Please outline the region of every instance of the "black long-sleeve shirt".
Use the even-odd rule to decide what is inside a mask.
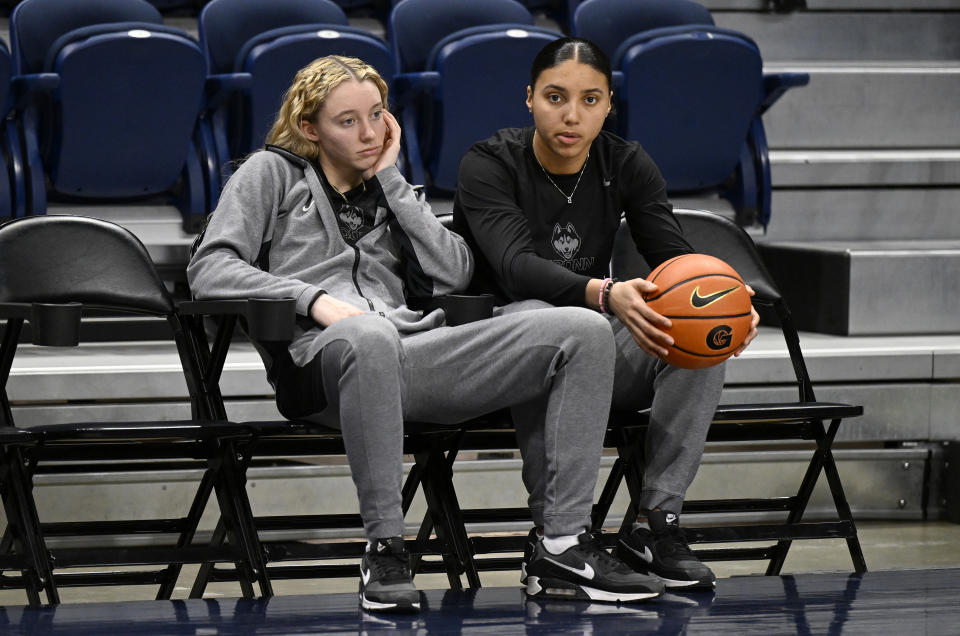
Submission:
[[[454,228],[482,258],[478,258],[472,291],[493,293],[506,300],[541,299],[556,305],[584,306],[587,281],[607,276],[615,235],[624,214],[636,246],[651,268],[676,255],[694,251],[684,238],[666,195],[666,184],[654,162],[636,142],[628,142],[604,130],[593,143],[582,174],[546,176],[532,151],[533,128],[502,130],[490,138],[472,146],[461,162],[454,208]]]

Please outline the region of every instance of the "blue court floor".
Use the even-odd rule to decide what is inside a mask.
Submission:
[[[172,635],[303,634],[346,634],[392,632],[400,634],[631,634],[828,635],[849,634],[930,636],[960,634],[960,568],[869,572],[861,576],[845,574],[801,574],[777,577],[747,576],[723,580],[715,593],[674,593],[652,602],[623,606],[567,601],[533,601],[518,587],[483,588],[474,592],[431,590],[422,593],[423,612],[412,616],[373,615],[358,611],[356,593],[281,596],[266,600],[220,599],[72,604],[41,608],[9,607],[0,610],[0,633],[77,635],[104,634]]]

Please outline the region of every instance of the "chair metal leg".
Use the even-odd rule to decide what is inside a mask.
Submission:
[[[847,537],[846,541],[856,574],[866,573],[867,568],[850,506],[845,494],[836,464],[831,450],[827,447],[825,456],[824,471],[840,519],[850,523],[852,530],[852,536]],[[831,426],[839,426],[839,420]]]
[[[53,573],[53,569],[43,536],[35,505],[32,496],[32,484],[31,471],[24,466],[24,459],[20,449],[15,447],[8,449],[9,459],[6,483],[7,496],[5,504],[9,498],[8,517],[8,524],[16,524],[20,531],[13,538],[14,548],[23,554],[29,565],[24,574],[30,604],[40,604],[39,590],[44,589],[49,604],[58,604],[60,600]]]
[[[461,512],[452,480],[452,471],[448,460],[441,449],[434,448],[415,455],[417,462],[424,466],[422,481],[424,492],[437,537],[443,547],[443,559],[446,565],[448,579],[452,589],[462,589],[459,577],[460,572],[466,573],[470,588],[479,588],[481,585]]]
[[[639,503],[642,499],[643,475],[645,468],[645,456],[644,451],[645,435],[638,432],[624,433],[624,442],[618,446],[618,452],[619,458],[622,462],[621,470],[630,496],[630,504],[624,516],[619,532],[623,534],[629,533],[640,512]]]
[[[833,470],[836,470],[831,450],[834,438],[839,428],[840,420],[833,420],[828,428],[821,422],[815,422],[813,427],[815,440],[817,447],[811,459],[794,501],[794,505],[789,513],[786,521],[788,525],[800,523],[813,492],[820,474],[827,463],[833,464]],[[773,548],[771,558],[766,571],[766,575],[779,575],[793,540],[780,540]],[[836,495],[842,497],[842,507],[846,508],[847,520],[853,521],[841,487],[834,495],[839,514],[843,514]],[[852,549],[851,553],[856,568],[857,562]],[[839,487],[839,476],[837,475],[836,482]],[[859,552],[859,541],[855,547]]]
[[[209,467],[204,473],[185,521],[186,526],[179,536],[177,543],[177,548],[183,548],[189,546],[192,542],[204,510],[213,491],[215,475]],[[175,563],[168,566],[163,575],[163,581],[156,596],[156,600],[170,600],[182,568],[183,563]]]
[[[206,562],[201,564],[188,598],[195,599],[202,598],[211,574],[215,566],[214,562]],[[210,540],[209,545],[216,548],[220,547],[224,544],[227,535],[225,526],[222,516],[218,521]]]
[[[402,490],[402,500],[403,512],[405,516],[418,488],[423,482],[424,467],[416,462],[411,468]],[[434,529],[433,516],[428,512],[422,521],[416,539],[418,545],[428,541]],[[453,465],[459,449],[455,446],[447,451],[446,462],[452,475]],[[411,556],[411,572],[414,577],[419,571],[422,555],[416,554]]]
[[[274,593],[268,576],[263,550],[258,538],[253,515],[245,489],[245,474],[240,468],[235,444],[225,440],[222,452],[217,460],[218,466],[215,490],[227,533],[228,542],[240,550],[242,556],[240,561],[236,564],[240,578],[241,587],[245,596],[253,596],[250,584],[253,580],[257,581],[262,596],[269,597]]]
[[[618,457],[615,461],[607,478],[597,502],[593,507],[591,517],[591,525],[593,530],[598,530],[602,528],[617,493],[625,475],[625,463],[622,457]]]

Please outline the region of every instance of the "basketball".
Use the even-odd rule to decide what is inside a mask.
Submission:
[[[751,301],[744,282],[734,269],[718,258],[701,254],[686,254],[667,260],[652,271],[646,279],[658,286],[658,292],[645,298],[648,305],[658,313],[671,320],[672,326],[666,332],[675,340],[664,360],[677,367],[692,369],[704,368],[718,364],[732,355],[743,342],[751,327]]]

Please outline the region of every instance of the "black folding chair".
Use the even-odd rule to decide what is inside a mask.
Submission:
[[[405,422],[404,453],[412,455],[414,461],[402,489],[402,507],[405,515],[418,489],[422,487],[428,510],[429,532],[406,544],[417,564],[416,572],[445,572],[453,589],[461,588],[460,576],[465,573],[472,586],[479,586],[479,578],[474,567],[452,478],[451,464],[462,435],[461,427],[414,422]],[[252,340],[280,355],[285,355],[286,344],[291,337],[294,318],[294,300],[245,300],[197,301],[181,303],[180,310],[188,327],[193,349],[199,353],[198,383],[208,410],[204,416],[226,420],[226,411],[219,385],[227,354],[239,324]],[[253,437],[239,446],[241,476],[250,465],[279,458],[343,456],[345,452],[340,432],[308,421],[242,421]],[[361,558],[367,540],[344,541],[298,540],[261,540],[267,579],[357,576],[357,565],[322,563],[316,561]],[[253,517],[256,531],[309,531],[339,529],[361,529],[363,525],[359,514],[332,514],[312,515],[296,514]],[[211,562],[202,566],[189,596],[200,598],[208,582],[235,580],[237,573]],[[210,545],[218,546],[224,537],[223,525],[218,525]],[[439,555],[441,560],[421,561],[424,555]],[[291,561],[303,562],[295,565],[281,565]]]
[[[750,236],[732,221],[706,211],[677,210],[676,214],[688,240],[696,251],[718,257],[730,264],[755,291],[753,304],[781,328],[795,375],[798,394],[797,402],[723,405],[717,409],[707,439],[712,442],[792,440],[813,440],[816,446],[796,494],[776,498],[685,501],[682,512],[686,515],[717,513],[784,513],[785,522],[772,524],[753,523],[708,527],[684,526],[690,543],[719,543],[757,541],[776,541],[773,546],[748,548],[722,548],[698,551],[699,557],[710,560],[769,560],[766,574],[779,574],[793,540],[802,539],[845,538],[856,573],[865,572],[866,566],[851,511],[845,495],[832,451],[833,441],[843,419],[863,415],[862,406],[817,401],[800,346],[799,338],[786,303],[763,263]],[[643,442],[650,410],[637,413],[616,413],[612,415],[607,444],[617,448],[619,454],[595,509],[594,527],[602,526],[621,482],[625,481],[631,495],[631,505],[621,527],[622,532],[629,530],[637,515],[636,502],[640,499],[643,469]],[[614,274],[624,279],[645,275],[648,271],[627,233],[622,231],[612,264]],[[825,474],[838,516],[836,520],[811,522],[802,520],[820,473]]]
[[[25,554],[32,571],[24,581],[33,601],[39,586],[43,586],[49,603],[58,603],[58,585],[159,585],[158,599],[170,597],[182,564],[211,561],[235,563],[244,596],[252,596],[255,582],[264,596],[270,593],[240,473],[237,446],[251,436],[245,427],[219,420],[162,421],[62,423],[30,427],[35,444],[5,446],[5,456],[19,462],[4,465],[4,502],[16,501],[3,545]],[[78,344],[80,316],[88,307],[164,318],[170,327],[196,414],[211,410],[198,402],[196,358],[172,300],[142,244],[128,231],[112,223],[78,216],[40,216],[15,220],[0,226],[0,317],[6,321],[0,352],[0,397],[2,401],[0,432],[6,435],[17,433],[6,385],[26,322],[36,345],[72,346]],[[196,467],[204,471],[193,503],[182,518],[140,520],[39,522],[31,493],[33,476],[44,471],[94,473],[141,471],[151,473],[170,468]],[[227,547],[197,547],[190,545],[211,492],[216,496],[229,540]],[[110,547],[99,536],[130,535],[155,537],[154,544],[143,547]],[[47,538],[80,537],[88,547],[48,547]],[[113,571],[117,566],[167,566],[133,571]],[[82,573],[63,571],[80,567],[108,569]],[[160,545],[164,537],[171,545]]]

